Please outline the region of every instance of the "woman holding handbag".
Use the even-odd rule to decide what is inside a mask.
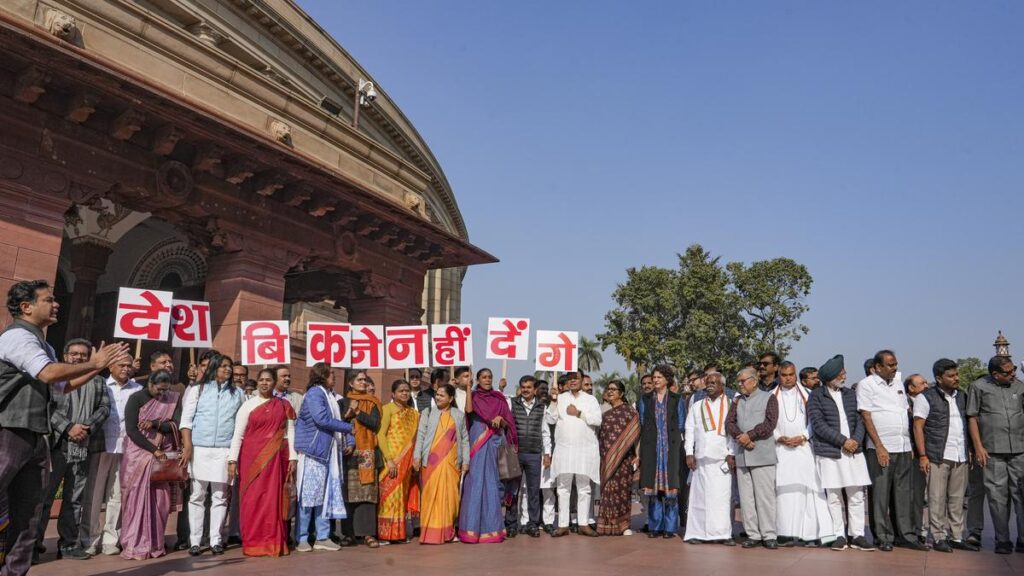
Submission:
[[[258,374],[257,395],[245,402],[237,413],[229,460],[229,477],[239,474],[240,522],[243,552],[247,556],[279,556],[288,555],[286,521],[290,498],[285,487],[294,477],[298,457],[293,443],[296,414],[290,402],[272,395],[276,385],[276,371],[265,367]]]
[[[470,455],[468,472],[464,480],[459,522],[459,540],[464,543],[500,543],[506,536],[499,484],[504,481],[500,479],[498,462],[501,452],[509,447],[514,451],[518,449],[518,438],[515,423],[508,401],[502,392],[493,389],[493,373],[485,368],[477,371],[477,387],[466,399],[466,411],[469,427]],[[511,495],[512,490],[506,485],[505,494]]]
[[[155,558],[165,554],[164,533],[171,508],[179,505],[179,483],[185,480],[183,467],[178,466],[180,443],[177,424],[182,412],[178,394],[169,390],[173,380],[172,375],[166,370],[159,370],[150,376],[146,387],[133,394],[128,400],[125,410],[125,431],[130,442],[125,442],[121,473],[122,529],[121,533],[122,557],[126,559],[142,559]]]

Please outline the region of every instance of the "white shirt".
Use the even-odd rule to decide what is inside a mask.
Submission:
[[[551,405],[545,413],[545,424],[555,424],[554,441],[554,451],[551,468],[554,477],[564,474],[578,474],[587,476],[594,482],[600,483],[600,455],[596,429],[600,426],[603,417],[596,397],[581,391],[575,397],[572,392],[565,392],[558,396],[557,404]],[[570,405],[575,406],[580,412],[580,416],[570,416],[567,411]]]
[[[243,403],[236,414],[235,427],[230,449],[229,461],[237,462],[239,457],[240,449],[244,439],[248,421],[250,414],[256,409],[268,401],[268,400],[257,395]],[[297,460],[298,456],[293,443],[295,419],[286,419],[286,430],[285,439],[288,443],[290,460]]]
[[[12,329],[0,334],[0,360],[4,360],[18,369],[37,379],[40,372],[49,364],[55,362],[56,355],[52,347],[48,343],[45,348],[39,346],[39,341],[34,334],[24,329]],[[66,381],[53,384],[54,389],[63,391]]]
[[[725,394],[721,394],[713,401],[706,397],[693,404],[691,408],[687,413],[684,430],[684,446],[686,455],[693,456],[697,459],[707,459],[717,461],[723,460],[728,456],[735,455],[735,442],[725,431],[724,421],[727,416],[729,408]]]
[[[132,378],[123,386],[119,385],[112,377],[108,377],[106,384],[108,396],[110,400],[110,413],[104,423],[105,449],[106,453],[123,454],[123,444],[125,433],[125,410],[127,402],[130,396],[143,387]]]
[[[871,375],[858,382],[856,391],[859,411],[869,413],[880,441],[885,449],[892,453],[911,452],[909,400],[902,384],[901,375],[898,371],[890,384],[877,375]],[[868,448],[875,448],[874,443],[868,438]]]
[[[956,402],[956,396],[961,392],[954,390],[953,394],[948,395],[940,390],[940,395],[945,399],[949,408],[949,416],[948,423],[949,429],[943,454],[943,460],[958,462],[967,462],[967,448],[962,417]],[[926,419],[930,413],[930,404],[922,393],[913,399],[913,414],[915,418]]]

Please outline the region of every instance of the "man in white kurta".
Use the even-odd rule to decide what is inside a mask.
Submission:
[[[600,482],[600,456],[597,430],[602,420],[600,405],[595,397],[581,390],[581,381],[577,373],[570,373],[566,382],[568,390],[559,395],[556,402],[551,402],[545,415],[546,424],[555,424],[554,450],[551,461],[551,474],[555,479],[558,497],[558,527],[552,535],[557,537],[569,534],[571,493],[574,481],[577,492],[577,510],[589,511],[591,495],[591,481]],[[597,536],[597,532],[587,525],[581,525],[577,533],[587,536]]]
[[[826,496],[818,479],[816,462],[809,440],[810,436],[806,406],[810,391],[797,382],[796,367],[790,362],[782,362],[779,371],[779,385],[774,392],[779,406],[779,416],[774,435],[778,461],[776,475],[777,531],[783,546],[805,545],[819,540],[823,543],[830,543],[836,538]]]
[[[705,395],[693,404],[686,417],[684,438],[687,466],[691,469],[690,482],[689,507],[686,523],[684,539],[688,542],[720,542],[733,545],[732,526],[732,478],[735,465],[733,458],[735,451],[735,442],[725,432],[725,421],[731,403],[727,395],[723,393],[723,376],[715,372],[705,376]]]

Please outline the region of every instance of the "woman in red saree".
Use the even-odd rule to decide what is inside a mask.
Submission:
[[[632,479],[637,455],[636,448],[640,431],[638,412],[624,400],[625,388],[621,381],[613,380],[606,387],[606,397],[612,408],[603,415],[599,435],[599,440],[601,459],[601,501],[597,525],[597,532],[602,535],[622,535],[628,531],[630,524]]]
[[[239,474],[240,518],[243,553],[248,556],[280,556],[288,554],[286,521],[289,507],[289,496],[286,486],[294,477],[297,458],[293,445],[295,413],[289,401],[273,396],[276,380],[276,371],[264,368],[258,375],[256,396],[246,401],[237,411],[229,461],[229,478]]]
[[[412,461],[420,415],[411,402],[411,386],[406,380],[398,379],[392,385],[393,401],[383,407],[381,426],[378,432],[378,445],[384,460],[385,466],[379,477],[378,539],[385,541],[403,542],[407,540],[406,524],[408,515],[419,513],[419,489],[413,478]]]

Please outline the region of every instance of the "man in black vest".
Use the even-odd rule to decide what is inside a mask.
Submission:
[[[523,528],[523,532],[532,537],[539,537],[541,522],[541,492],[540,487],[543,445],[544,411],[546,407],[537,397],[536,382],[535,377],[527,375],[522,377],[519,382],[519,395],[512,399],[511,407],[519,437],[519,446],[518,457],[523,474],[529,522]],[[506,531],[511,535],[516,532],[520,512],[519,507],[513,505],[508,508],[505,521]]]
[[[0,525],[10,519],[3,536],[6,553],[0,573],[6,576],[22,576],[29,571],[43,504],[43,491],[47,483],[49,451],[46,438],[51,431],[49,410],[51,385],[67,394],[83,385],[105,368],[129,358],[127,344],[103,345],[93,353],[90,361],[77,364],[58,363],[53,349],[45,341],[43,329],[57,321],[58,305],[46,280],[21,281],[8,289],[7,308],[14,321],[0,336],[0,517]]]
[[[969,460],[969,436],[966,413],[966,397],[959,389],[959,377],[957,363],[943,357],[932,366],[937,386],[928,389],[914,398],[914,437],[918,455],[918,469],[928,476],[928,499],[929,521],[934,540],[933,551],[951,552],[955,549],[978,551],[978,547],[965,541],[964,498],[967,484]],[[946,533],[947,524],[951,534]]]

